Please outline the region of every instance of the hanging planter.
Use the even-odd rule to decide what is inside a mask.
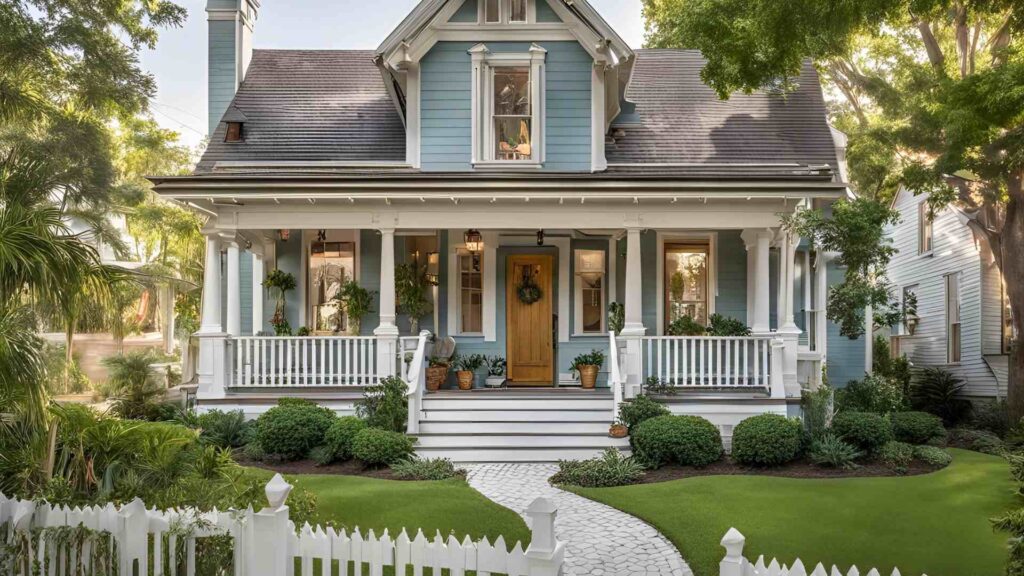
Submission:
[[[517,295],[521,303],[528,305],[532,305],[541,299],[543,295],[542,291],[533,280],[532,275],[523,279],[517,288]]]

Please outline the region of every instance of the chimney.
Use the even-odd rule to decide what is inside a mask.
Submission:
[[[244,77],[252,56],[252,35],[260,4],[258,0],[208,0],[207,8],[208,18],[208,101],[209,135],[215,131]]]

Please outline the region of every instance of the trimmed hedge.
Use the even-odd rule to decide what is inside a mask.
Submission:
[[[878,457],[886,466],[900,474],[905,474],[914,457],[914,447],[910,444],[898,441],[890,441],[883,445],[878,451]]]
[[[368,427],[366,421],[354,416],[346,416],[336,420],[326,432],[324,438],[324,447],[331,462],[340,461],[346,461],[352,458],[352,444],[355,437],[359,432]]]
[[[653,418],[670,414],[670,411],[664,405],[653,400],[648,395],[639,395],[628,402],[624,402],[619,405],[620,413],[619,417],[621,421],[631,431],[642,422]]]
[[[834,417],[832,425],[832,431],[846,441],[864,450],[875,451],[893,438],[891,425],[884,417],[874,413],[862,412],[841,412]]]
[[[265,454],[277,456],[287,460],[293,460],[305,457],[312,448],[322,444],[325,434],[336,418],[334,412],[303,399],[286,398],[280,400],[278,405],[259,416],[256,422],[256,431],[255,440]]]
[[[732,457],[737,463],[753,466],[778,466],[794,460],[800,453],[802,427],[800,422],[777,414],[762,414],[744,419],[734,428],[732,442]]]
[[[917,459],[932,467],[941,468],[949,465],[952,461],[952,456],[946,451],[940,448],[932,446],[915,446],[913,450],[914,456]]]
[[[925,444],[934,437],[944,437],[946,433],[941,418],[930,413],[914,411],[907,412],[897,412],[889,415],[893,433],[896,440],[912,444]]]
[[[401,433],[377,428],[367,428],[358,432],[355,436],[352,443],[352,453],[355,458],[370,466],[380,466],[394,464],[409,458],[413,455],[413,439]]]
[[[647,466],[655,468],[671,463],[700,467],[713,463],[721,458],[723,451],[719,429],[702,417],[682,415],[669,415],[656,417],[640,423],[631,434],[630,440],[635,456]]]

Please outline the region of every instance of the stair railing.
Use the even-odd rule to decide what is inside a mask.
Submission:
[[[418,434],[422,407],[422,403],[425,386],[425,372],[424,367],[426,359],[426,346],[431,333],[424,329],[419,335],[416,349],[407,371],[404,379],[408,387],[408,410],[407,433],[412,434]]]

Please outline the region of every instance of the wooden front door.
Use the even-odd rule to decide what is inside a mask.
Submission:
[[[513,386],[549,386],[554,384],[553,310],[554,299],[552,277],[553,258],[549,255],[526,254],[509,256],[507,262],[506,304],[507,312],[507,365],[509,384]],[[530,282],[539,288],[540,298],[532,303],[524,302],[519,295],[519,288]]]

